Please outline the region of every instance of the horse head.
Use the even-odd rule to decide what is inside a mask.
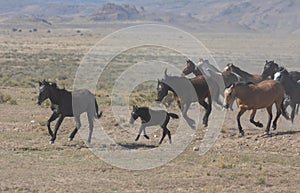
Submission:
[[[193,72],[194,72],[194,71],[196,67],[196,66],[189,58],[188,60],[187,58],[185,67],[182,71],[182,73],[185,75],[187,75]]]
[[[43,104],[41,103],[43,102],[50,97],[50,88],[52,87],[57,88],[57,84],[56,83],[48,82],[44,80],[41,83],[39,80],[39,84],[38,99],[37,104],[39,105]]]
[[[263,69],[262,75],[264,79],[268,78],[270,75],[272,79],[273,77],[274,79],[274,74],[279,71],[279,65],[274,62],[274,60],[270,61],[266,60],[266,62]]]

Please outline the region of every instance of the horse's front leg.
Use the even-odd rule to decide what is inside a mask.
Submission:
[[[240,118],[245,112],[246,110],[242,108],[240,108],[238,113],[236,117],[238,125],[239,133],[239,137],[240,137],[244,136],[244,132],[241,125]]]
[[[50,144],[53,144],[56,138],[57,133],[60,126],[64,119],[64,116],[62,115],[60,115],[58,120],[55,126],[55,129],[53,135],[51,139]]]
[[[266,108],[267,110],[267,114],[268,112],[269,117],[266,129],[265,130],[265,134],[268,135],[269,135],[270,127],[271,122],[273,117],[272,114],[272,106]]]
[[[292,101],[291,108],[292,106],[291,118],[292,124],[293,124],[296,111],[296,104],[293,102]]]
[[[195,129],[195,121],[188,117],[187,112],[190,106],[190,103],[185,103],[184,105],[183,103],[182,114],[184,118],[187,122],[190,127],[194,129]]]
[[[49,133],[51,137],[53,137],[53,133],[51,129],[51,122],[55,120],[59,117],[59,116],[60,115],[55,112],[53,112],[53,113],[47,122],[48,132]]]
[[[145,126],[142,124],[139,130],[139,132],[135,140],[136,141],[138,141],[139,138],[143,130],[144,131],[145,130]]]
[[[256,113],[256,109],[253,109],[250,116],[250,122],[256,126],[257,127],[261,127],[259,128],[263,127],[263,124],[258,121],[257,122],[255,121],[254,120]]]
[[[211,103],[212,103],[210,96],[208,99],[208,103],[207,103],[203,100],[199,100],[199,104],[205,108],[206,112],[203,118],[203,126],[206,127],[208,126],[208,119],[211,112],[212,107]]]

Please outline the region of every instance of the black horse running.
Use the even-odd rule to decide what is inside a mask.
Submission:
[[[56,135],[59,128],[65,117],[75,117],[76,126],[72,133],[70,134],[69,139],[71,141],[81,126],[80,117],[81,113],[87,112],[88,119],[89,123],[89,134],[87,142],[90,143],[94,125],[93,124],[94,118],[100,118],[103,112],[98,113],[98,106],[94,95],[89,91],[85,89],[77,90],[70,92],[64,89],[59,89],[55,83],[48,82],[44,80],[43,82],[39,82],[40,89],[39,87],[38,105],[41,105],[46,99],[50,99],[51,103],[51,108],[53,112],[47,123],[48,131],[51,136],[50,144],[53,144],[56,138]],[[54,134],[52,131],[50,126],[51,122],[57,119],[59,118],[55,126]]]
[[[130,123],[133,124],[136,119],[141,118],[142,122],[139,132],[135,140],[136,141],[138,140],[143,130],[144,136],[147,140],[148,139],[150,138],[146,135],[145,128],[148,126],[160,125],[163,130],[163,134],[159,143],[160,145],[167,134],[169,138],[169,142],[172,143],[171,138],[171,134],[168,128],[167,127],[168,122],[169,124],[170,117],[175,119],[179,118],[177,114],[171,113],[169,113],[163,110],[154,110],[150,109],[147,107],[143,107],[133,106],[133,111],[132,109]]]

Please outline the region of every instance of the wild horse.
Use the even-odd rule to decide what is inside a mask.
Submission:
[[[289,73],[286,69],[283,68],[281,71],[275,73],[274,78],[274,80],[276,80],[280,82],[283,86],[285,90],[286,95],[289,96],[285,99],[290,101],[286,102],[288,103],[285,103],[285,108],[288,104],[289,105],[292,107],[291,118],[292,123],[293,123],[295,115],[296,107],[297,103],[299,106],[300,102],[300,84],[299,84],[291,78],[291,77]],[[287,115],[286,117],[288,119],[289,119]]]
[[[244,132],[241,125],[240,118],[247,110],[251,110],[250,121],[253,124],[258,127],[263,127],[263,124],[258,121],[254,121],[255,116],[257,109],[266,108],[269,118],[265,131],[266,134],[269,134],[270,126],[272,119],[272,107],[275,102],[277,113],[272,126],[274,130],[277,128],[277,121],[281,113],[286,114],[282,106],[283,101],[284,97],[284,89],[278,81],[272,80],[266,80],[257,84],[249,83],[242,83],[234,84],[229,87],[225,89],[224,94],[225,97],[224,102],[224,107],[228,109],[228,104],[230,104],[233,100],[237,99],[238,109],[238,113],[236,118],[238,123],[239,135],[244,137]]]
[[[157,96],[156,101],[162,101],[166,95],[167,97],[168,91],[173,92],[176,101],[178,105],[182,112],[184,119],[186,120],[190,127],[195,128],[195,121],[187,116],[187,112],[192,102],[199,102],[199,104],[205,108],[206,112],[203,118],[203,123],[204,127],[208,126],[208,119],[212,109],[212,102],[210,93],[209,88],[204,76],[198,76],[194,78],[188,79],[184,77],[172,76],[167,75],[167,70],[166,68],[164,79],[158,80],[157,91]],[[208,102],[205,101],[206,97]]]
[[[133,124],[136,119],[140,118],[142,122],[139,132],[135,140],[136,141],[138,140],[143,130],[144,136],[147,139],[149,139],[145,131],[146,126],[160,125],[163,130],[163,134],[159,143],[160,145],[167,134],[169,138],[169,142],[172,143],[171,136],[171,134],[167,126],[169,122],[170,118],[179,119],[178,115],[173,113],[169,113],[163,110],[153,110],[147,107],[143,107],[133,106],[133,111],[132,109],[131,115],[130,124]]]
[[[74,137],[81,126],[80,115],[85,112],[87,113],[89,124],[89,133],[87,141],[90,144],[94,125],[93,122],[95,118],[99,119],[103,112],[98,113],[98,107],[95,96],[89,91],[85,89],[77,90],[70,92],[64,89],[59,89],[55,83],[45,81],[39,82],[39,86],[38,105],[41,105],[46,99],[50,99],[51,103],[51,108],[53,113],[47,122],[48,131],[51,137],[50,144],[53,144],[56,138],[57,133],[59,128],[65,117],[74,117],[76,122],[76,126],[72,133],[70,134],[69,138],[70,142]],[[52,131],[50,126],[51,122],[57,119],[59,118],[55,126],[54,133]]]

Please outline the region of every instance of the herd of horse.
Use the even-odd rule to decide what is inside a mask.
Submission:
[[[251,110],[250,122],[257,127],[263,127],[263,124],[254,120],[257,109],[266,108],[268,115],[268,121],[265,130],[265,135],[269,135],[271,124],[274,131],[277,127],[277,121],[281,114],[287,119],[293,122],[299,107],[300,101],[300,72],[296,71],[289,71],[273,61],[266,61],[262,74],[251,74],[245,71],[231,63],[227,64],[222,71],[210,64],[208,60],[201,59],[197,65],[188,58],[181,75],[175,76],[168,75],[166,68],[163,79],[158,80],[157,87],[157,96],[155,100],[160,102],[167,96],[169,92],[172,92],[175,100],[181,112],[183,117],[191,128],[196,128],[195,121],[189,117],[187,113],[192,103],[197,101],[205,110],[202,122],[204,127],[208,127],[208,122],[212,109],[213,102],[224,109],[233,109],[234,100],[236,101],[238,112],[236,118],[239,131],[239,136],[244,136],[244,131],[241,124],[240,118],[246,111]],[[73,139],[78,130],[81,126],[80,119],[80,115],[86,111],[89,123],[89,133],[87,142],[90,143],[93,130],[93,124],[94,118],[101,118],[102,112],[98,113],[98,107],[95,96],[89,90],[77,90],[70,92],[63,89],[59,89],[55,83],[44,81],[39,83],[40,86],[38,100],[39,105],[48,98],[51,102],[51,108],[53,112],[47,123],[48,131],[51,137],[50,143],[54,143],[58,129],[65,117],[74,117],[77,125],[69,137],[69,141]],[[178,119],[179,115],[162,110],[154,110],[147,107],[142,107],[134,106],[131,113],[130,123],[133,123],[136,119],[140,118],[142,123],[137,136],[135,140],[138,140],[142,132],[145,138],[149,139],[144,128],[154,125],[160,125],[163,130],[162,137],[159,143],[160,145],[167,134],[171,144],[171,134],[169,129],[167,128],[170,118]],[[50,126],[51,122],[58,118],[53,134]],[[272,107],[274,103],[277,111],[273,123]],[[291,106],[291,116],[287,115],[287,106]],[[185,76],[193,73],[195,77],[191,78]]]

